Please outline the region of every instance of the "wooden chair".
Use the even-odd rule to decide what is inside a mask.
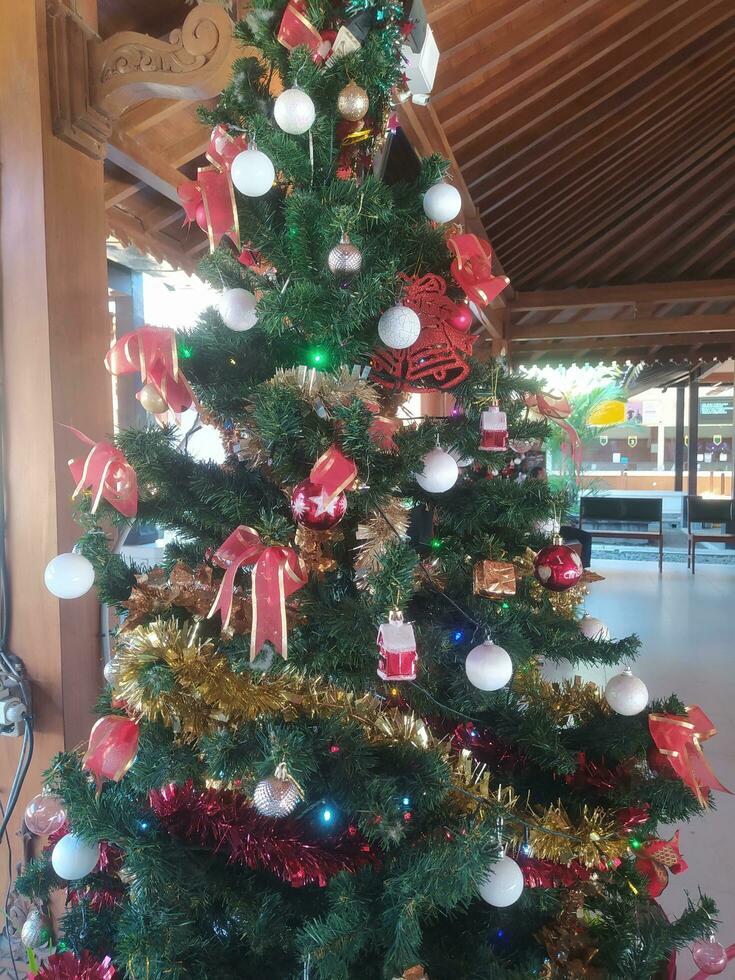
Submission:
[[[697,530],[692,529],[692,523],[720,525],[735,521],[735,501],[726,499],[716,499],[691,496],[687,498],[688,566],[695,575],[696,553],[696,547],[698,542],[716,542],[735,543],[735,534],[722,530],[717,531],[701,528]]]
[[[582,496],[580,501],[579,526],[595,537],[634,539],[657,542],[659,553],[658,562],[660,575],[663,567],[663,498],[631,498],[604,496]],[[600,521],[623,524],[641,524],[646,526],[639,529],[624,529],[611,527],[599,528],[584,527],[584,520]],[[658,524],[658,529],[652,531],[650,524]]]

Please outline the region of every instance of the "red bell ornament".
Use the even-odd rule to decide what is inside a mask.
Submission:
[[[328,530],[333,528],[341,521],[345,514],[347,506],[346,494],[342,492],[330,500],[330,496],[323,486],[311,480],[307,479],[296,485],[292,493],[291,500],[291,508],[292,514],[297,523],[311,530]]]
[[[501,411],[497,403],[493,403],[488,409],[482,412],[481,419],[481,431],[480,450],[492,452],[504,452],[508,447],[508,437],[507,418],[505,413]]]
[[[378,632],[379,660],[377,672],[380,678],[387,681],[415,680],[416,676],[417,654],[415,637],[412,624],[404,622],[401,611],[391,611],[388,623],[383,623]]]
[[[553,544],[542,549],[538,553],[534,561],[534,574],[538,581],[547,589],[558,592],[566,591],[578,583],[583,573],[583,567],[580,558],[575,551],[563,544],[561,538],[556,536]]]

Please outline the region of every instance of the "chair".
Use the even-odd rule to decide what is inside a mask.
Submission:
[[[722,530],[715,532],[702,527],[698,530],[692,530],[692,523],[705,524],[724,524],[735,521],[735,501],[726,499],[715,499],[690,496],[687,500],[688,566],[695,575],[696,555],[696,547],[698,542],[716,542],[735,543],[735,534]]]
[[[643,497],[636,498],[601,496],[582,496],[580,500],[579,526],[595,537],[636,539],[657,542],[659,553],[658,562],[660,575],[663,567],[663,499]],[[642,524],[646,527],[639,529],[597,528],[582,527],[585,519],[596,521],[614,522],[629,524]],[[651,523],[658,523],[658,530],[650,530]]]

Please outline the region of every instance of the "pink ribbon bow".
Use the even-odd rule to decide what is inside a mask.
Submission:
[[[126,334],[113,343],[105,358],[105,366],[110,373],[116,376],[139,371],[144,384],[150,383],[157,389],[171,410],[177,415],[193,405],[194,397],[188,382],[179,368],[175,333],[172,329],[149,326],[144,327]]]
[[[134,468],[130,465],[122,452],[109,442],[95,443],[80,431],[72,427],[67,426],[82,442],[91,447],[85,459],[72,459],[67,463],[76,485],[72,498],[76,498],[81,492],[87,489],[92,492],[92,504],[91,513],[95,514],[101,499],[105,500],[125,517],[132,518],[136,516],[138,504],[137,477]]]
[[[230,168],[235,157],[248,147],[244,136],[232,137],[221,124],[214,128],[206,155],[212,166],[198,169],[196,180],[188,180],[179,185],[177,192],[182,201],[187,220],[194,221],[208,233],[210,251],[214,251],[223,236],[228,235],[239,251],[241,245],[237,209],[230,173]]]
[[[508,277],[494,275],[492,271],[492,249],[489,243],[473,234],[451,235],[447,240],[447,244],[454,257],[450,267],[455,280],[470,300],[483,307],[488,306],[508,285],[510,281]]]

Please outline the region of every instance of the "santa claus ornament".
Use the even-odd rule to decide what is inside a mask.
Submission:
[[[311,480],[307,479],[296,485],[292,493],[291,500],[291,508],[292,514],[297,523],[311,530],[329,530],[335,527],[343,518],[347,507],[346,493],[342,492],[330,499],[330,495],[322,485]]]
[[[404,621],[402,613],[394,609],[389,615],[389,622],[381,625],[379,629],[377,639],[379,650],[378,676],[385,681],[394,681],[415,680],[416,676],[417,654],[415,637],[412,625]]]
[[[551,591],[559,592],[568,590],[578,583],[583,573],[583,568],[581,560],[578,554],[570,548],[562,543],[562,539],[557,535],[553,540],[553,544],[540,550],[534,560],[534,575],[543,586]]]

